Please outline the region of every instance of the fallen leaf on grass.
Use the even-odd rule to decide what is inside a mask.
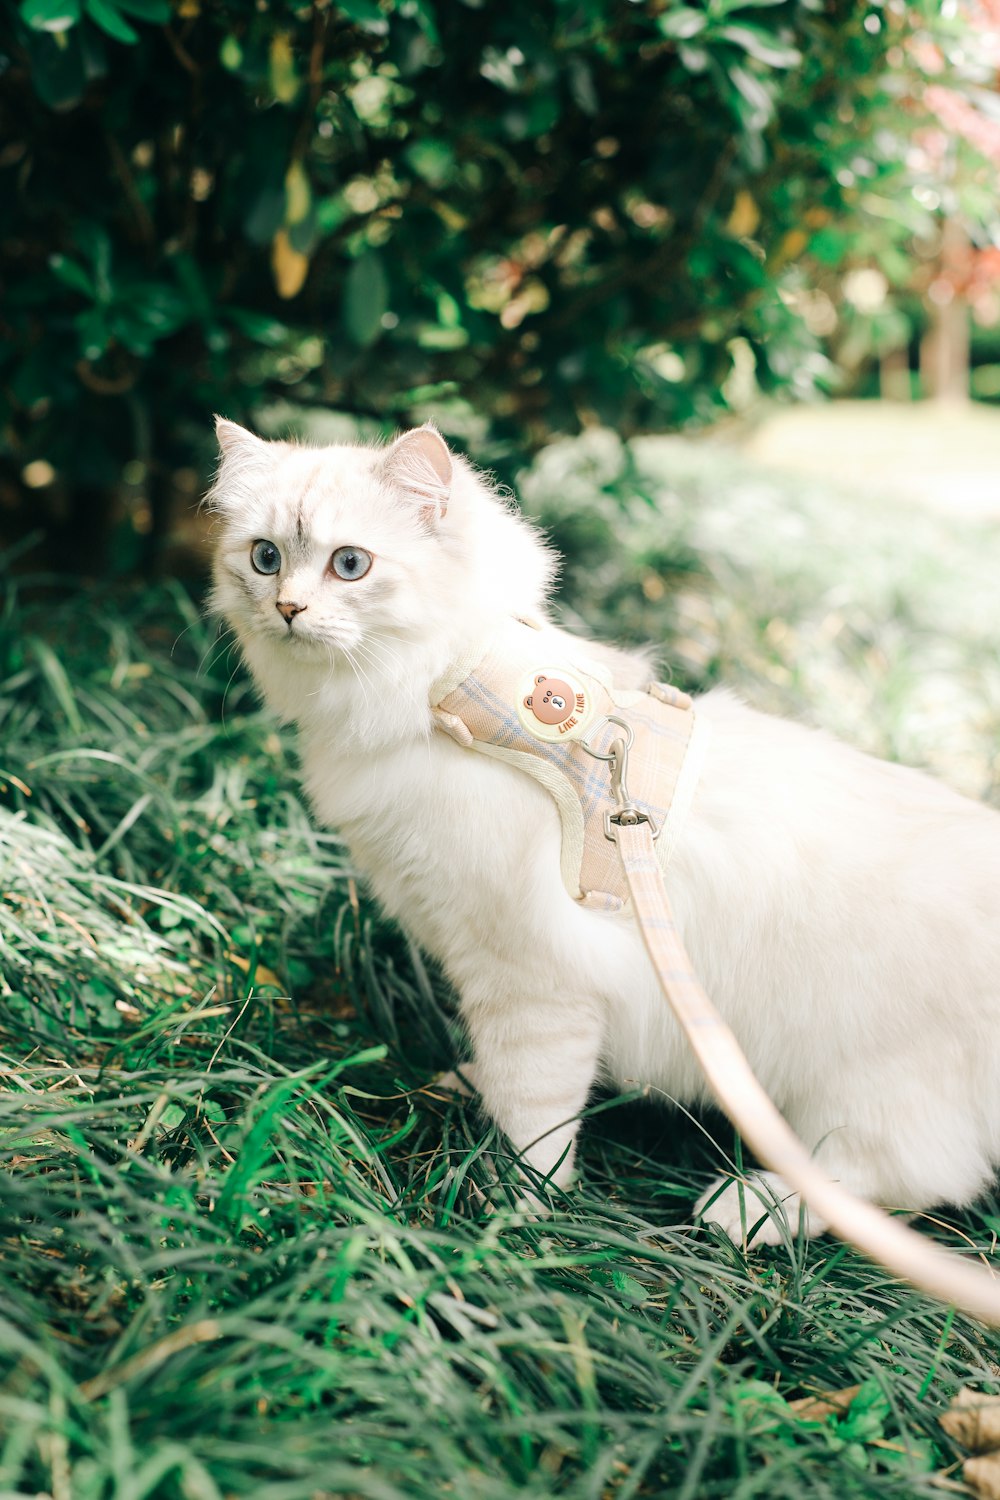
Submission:
[[[954,1399],[949,1409],[939,1420],[946,1433],[964,1446],[977,1453],[1000,1449],[1000,1396],[988,1396],[963,1387]]]
[[[993,1452],[986,1455],[970,1458],[963,1463],[962,1469],[965,1482],[980,1500],[1000,1500],[1000,1452]]]
[[[272,987],[283,991],[284,987],[281,981],[274,971],[258,963],[255,968],[254,975],[254,981],[257,986],[263,986]],[[242,956],[231,951],[226,954],[228,960],[245,973],[249,973],[251,965],[249,960]]]
[[[821,1420],[831,1414],[844,1414],[862,1389],[860,1383],[836,1391],[820,1392],[815,1395],[798,1398],[788,1404],[801,1420],[808,1421]]]
[[[965,1460],[962,1466],[963,1479],[980,1500],[1000,1500],[1000,1396],[982,1394],[963,1387],[940,1419],[940,1424],[948,1435],[978,1455]]]

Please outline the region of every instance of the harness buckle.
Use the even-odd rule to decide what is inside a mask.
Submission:
[[[624,826],[629,827],[644,823],[650,824],[653,842],[659,837],[660,828],[649,815],[633,804],[631,804],[616,811],[607,810],[604,816],[604,828],[605,838],[617,844],[617,838],[614,829]]]
[[[617,842],[615,830],[620,827],[629,827],[644,823],[649,824],[654,842],[659,837],[660,829],[653,819],[632,800],[627,787],[628,753],[634,741],[634,731],[626,721],[615,715],[608,715],[600,723],[615,724],[625,731],[625,735],[616,737],[607,753],[595,750],[586,738],[579,741],[581,748],[596,759],[609,764],[611,788],[617,805],[615,809],[606,811],[604,817],[604,832],[607,840]]]

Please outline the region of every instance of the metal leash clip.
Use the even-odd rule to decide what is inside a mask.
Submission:
[[[614,724],[625,731],[625,736],[614,739],[608,753],[597,751],[585,737],[578,742],[583,750],[594,758],[610,765],[611,788],[616,802],[616,809],[606,811],[604,818],[605,837],[612,842],[616,842],[615,828],[623,826],[633,826],[643,823],[649,824],[653,841],[658,838],[660,830],[651,817],[632,800],[627,787],[628,753],[634,742],[634,731],[626,721],[615,715],[606,715],[595,728],[599,728],[606,724]]]

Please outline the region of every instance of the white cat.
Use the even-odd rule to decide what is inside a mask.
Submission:
[[[208,501],[220,520],[212,604],[232,624],[265,701],[297,730],[306,786],[317,815],[340,831],[382,906],[440,961],[457,990],[474,1055],[470,1072],[485,1108],[533,1169],[562,1187],[572,1176],[577,1118],[598,1078],[696,1104],[707,1097],[702,1077],[660,992],[631,918],[574,903],[560,878],[560,825],[551,796],[522,771],[463,749],[433,724],[429,689],[466,649],[511,616],[542,617],[554,561],[532,530],[427,426],[382,449],[272,444],[220,419],[221,469]],[[1000,816],[911,769],[877,761],[814,731],[767,716],[716,689],[696,702],[712,731],[696,797],[668,870],[667,885],[679,929],[708,992],[736,1034],[763,1086],[830,1174],[864,1198],[910,1210],[970,1200],[989,1184],[1000,1155]],[[626,688],[649,680],[646,658],[587,643]],[[736,1185],[707,1192],[707,1215],[739,1237],[742,1207]],[[778,1178],[759,1189],[762,1205],[781,1200],[794,1227],[799,1205]],[[776,1218],[765,1220],[757,1239],[778,1240]],[[570,638],[546,622],[545,639],[565,647]],[[762,1218],[756,1199],[744,1220]]]

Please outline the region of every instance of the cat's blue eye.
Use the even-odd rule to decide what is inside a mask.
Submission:
[[[261,539],[254,542],[251,551],[251,562],[254,569],[260,574],[269,575],[276,574],[281,568],[281,554],[276,545],[270,540]]]
[[[344,546],[336,550],[332,555],[330,565],[333,572],[340,578],[346,581],[353,581],[364,577],[372,567],[373,561],[372,555],[360,547]]]

